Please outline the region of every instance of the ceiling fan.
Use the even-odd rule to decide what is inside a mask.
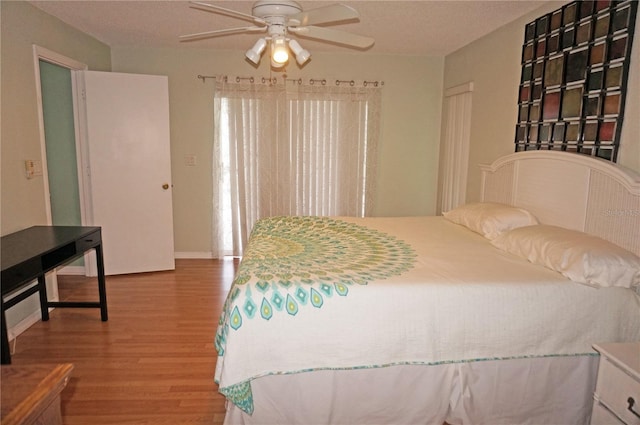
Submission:
[[[289,49],[294,54],[298,64],[302,65],[308,61],[311,55],[295,40],[288,37],[290,33],[303,37],[361,49],[365,49],[373,45],[375,39],[317,25],[332,24],[359,19],[359,13],[351,7],[341,4],[335,4],[304,11],[297,2],[289,0],[259,0],[252,6],[252,15],[212,4],[195,1],[190,1],[190,7],[253,22],[252,26],[216,30],[180,36],[180,41],[193,41],[213,37],[242,33],[267,32],[266,36],[260,38],[251,49],[246,52],[246,57],[256,65],[260,62],[261,56],[269,43],[271,51],[271,65],[275,68],[281,68],[286,64],[289,58]]]

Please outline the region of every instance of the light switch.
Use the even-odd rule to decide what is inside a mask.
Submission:
[[[25,160],[25,170],[27,179],[32,179],[37,176],[42,176],[43,174],[41,161],[37,160]]]

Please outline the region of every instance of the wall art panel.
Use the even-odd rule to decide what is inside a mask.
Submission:
[[[542,149],[567,151],[594,156],[615,162],[620,142],[630,58],[638,0],[599,0],[595,1],[574,1],[527,24],[522,51],[522,69],[518,103],[518,121],[515,134],[515,151],[536,150]]]

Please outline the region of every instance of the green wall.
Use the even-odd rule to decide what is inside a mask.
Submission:
[[[310,62],[301,70],[295,65],[289,65],[286,71],[287,78],[301,78],[384,81],[382,92],[381,133],[374,214],[379,216],[420,215],[435,215],[436,205],[443,70],[444,57],[374,55],[350,52],[345,48],[345,52],[330,54],[315,51]],[[113,72],[157,74],[169,76],[170,120],[174,214],[175,248],[179,255],[190,256],[207,255],[211,250],[213,103],[213,80],[198,80],[197,75],[253,76],[258,78],[274,76],[281,82],[283,73],[270,73],[267,60],[263,60],[257,70],[247,62],[242,51],[213,51],[194,48],[174,49],[167,48],[113,47],[112,52]],[[196,155],[196,166],[187,166],[185,159],[186,155]]]
[[[514,137],[518,111],[517,102],[521,68],[520,64],[525,25],[539,17],[560,7],[555,1],[506,25],[447,56],[445,60],[444,85],[445,89],[471,81],[475,82],[472,103],[470,153],[467,186],[467,202],[479,201],[481,189],[479,164],[492,162],[501,156],[512,153],[514,149]],[[640,119],[640,36],[638,29],[640,22],[640,14],[637,15],[636,30],[630,62],[630,73],[618,164],[640,172]]]
[[[2,1],[0,3],[1,105],[1,138],[0,233],[4,235],[37,224],[46,224],[47,218],[46,214],[43,176],[27,179],[25,175],[24,160],[42,160],[34,58],[33,48],[34,44],[88,65],[91,70],[111,71],[111,52],[108,46],[41,11],[25,1]]]

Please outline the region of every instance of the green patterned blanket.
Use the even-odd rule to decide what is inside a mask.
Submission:
[[[345,303],[352,294],[351,287],[366,285],[370,282],[401,274],[412,267],[416,255],[411,247],[402,241],[376,230],[336,219],[309,216],[305,217],[276,217],[264,219],[257,222],[251,234],[249,243],[235,278],[220,319],[215,341],[220,363],[224,362],[230,340],[244,333],[249,335],[257,329],[278,332],[275,317],[286,316],[289,321],[303,318],[305,323],[310,317],[306,310],[323,310],[330,303]],[[220,390],[246,411],[251,410],[249,382],[245,381],[226,387],[221,384]],[[274,325],[270,328],[264,325],[270,322]]]

